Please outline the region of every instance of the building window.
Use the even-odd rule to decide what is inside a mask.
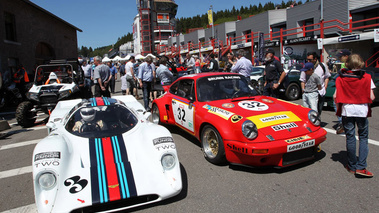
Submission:
[[[169,23],[169,14],[167,13],[158,13],[157,16],[157,22],[160,23]]]
[[[11,41],[17,41],[16,31],[16,27],[15,18],[14,14],[9,13],[5,12],[4,14],[5,26],[5,32],[6,36],[5,39]]]

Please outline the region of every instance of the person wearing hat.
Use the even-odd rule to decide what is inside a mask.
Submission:
[[[320,77],[316,74],[314,72],[314,64],[311,62],[307,62],[301,70],[301,71],[306,73],[306,78],[301,80],[301,86],[303,94],[303,105],[317,112],[318,110],[318,90],[321,90],[321,87],[322,83]]]
[[[265,70],[264,74],[265,82],[264,84],[263,95],[268,96],[275,97],[275,98],[279,97],[279,92],[278,88],[280,84],[283,80],[286,74],[283,70],[283,68],[278,60],[275,59],[275,52],[273,49],[269,48],[266,50],[265,63]]]
[[[375,98],[373,90],[375,89],[375,85],[371,77],[371,75],[361,70],[365,64],[361,56],[357,54],[353,54],[348,57],[346,63],[347,69],[343,69],[340,71],[335,83],[336,89],[333,97],[337,106],[337,116],[342,116],[342,122],[346,137],[347,159],[348,164],[344,166],[349,172],[354,174],[358,177],[373,177],[373,174],[367,170],[367,159],[369,150],[368,143],[368,121],[367,117],[371,117],[371,110],[370,105]],[[355,126],[358,126],[359,142],[359,156],[356,155],[356,147]]]
[[[350,54],[351,56],[351,52],[350,51],[346,49],[343,49],[339,51],[336,55],[337,58],[342,62],[341,67],[341,69],[347,68],[345,64],[346,61],[349,56]]]

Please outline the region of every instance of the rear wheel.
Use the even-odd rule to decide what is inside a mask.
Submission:
[[[33,105],[30,101],[27,101],[20,103],[16,110],[16,119],[19,125],[25,128],[26,127],[28,127],[33,126],[36,120],[36,116],[35,118],[36,113],[34,112],[32,112],[33,106]]]
[[[291,85],[290,83],[286,90],[285,95],[287,99],[293,101],[291,100],[296,100],[300,98],[300,89],[299,85],[295,83],[291,83]]]
[[[202,150],[207,161],[208,161],[213,164],[221,164],[226,162],[224,146],[223,141],[217,129],[210,125],[206,125],[203,129],[201,134],[201,138]]]

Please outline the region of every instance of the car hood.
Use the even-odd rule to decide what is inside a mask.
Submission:
[[[159,200],[169,197],[180,192],[181,188],[181,183],[179,163],[178,158],[176,167],[170,173],[163,170],[161,163],[161,158],[164,153],[171,153],[176,156],[175,144],[173,142],[162,144],[158,147],[153,144],[153,140],[154,134],[146,132],[154,130],[150,128],[135,128],[134,130],[121,135],[103,138],[83,138],[72,135],[66,135],[63,137],[67,144],[66,151],[60,152],[59,166],[56,167],[56,172],[59,176],[57,182],[57,188],[53,211],[64,212],[68,212],[74,209],[81,208],[92,205],[105,203],[117,200],[146,195],[157,195]]]
[[[233,124],[242,125],[242,121],[250,120],[256,125],[260,135],[266,135],[266,140],[279,140],[297,137],[300,136],[305,135],[320,128],[311,124],[308,118],[308,113],[310,109],[282,100],[264,96],[256,96],[249,98],[239,98],[231,100],[231,99],[210,102],[203,106],[209,112],[232,122]]]

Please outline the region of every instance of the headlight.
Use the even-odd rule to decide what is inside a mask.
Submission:
[[[67,97],[72,93],[71,90],[64,90],[66,91],[62,91],[60,94],[59,100],[60,99],[62,99]]]
[[[169,170],[173,168],[175,166],[176,162],[175,157],[171,154],[166,154],[162,157],[161,162],[162,166],[164,169],[165,170]]]
[[[252,121],[249,120],[245,121],[242,125],[242,132],[245,137],[249,139],[255,139],[258,135],[258,131],[256,126]]]
[[[314,110],[310,110],[308,114],[308,117],[312,124],[314,124],[316,126],[320,126],[321,122],[320,117],[319,119],[319,114],[315,111]]]
[[[38,177],[38,182],[41,187],[45,190],[48,190],[54,187],[56,183],[56,175],[51,172],[47,172],[42,174]]]
[[[39,100],[38,97],[38,93],[32,93],[28,92],[26,95],[28,99],[38,101]]]

